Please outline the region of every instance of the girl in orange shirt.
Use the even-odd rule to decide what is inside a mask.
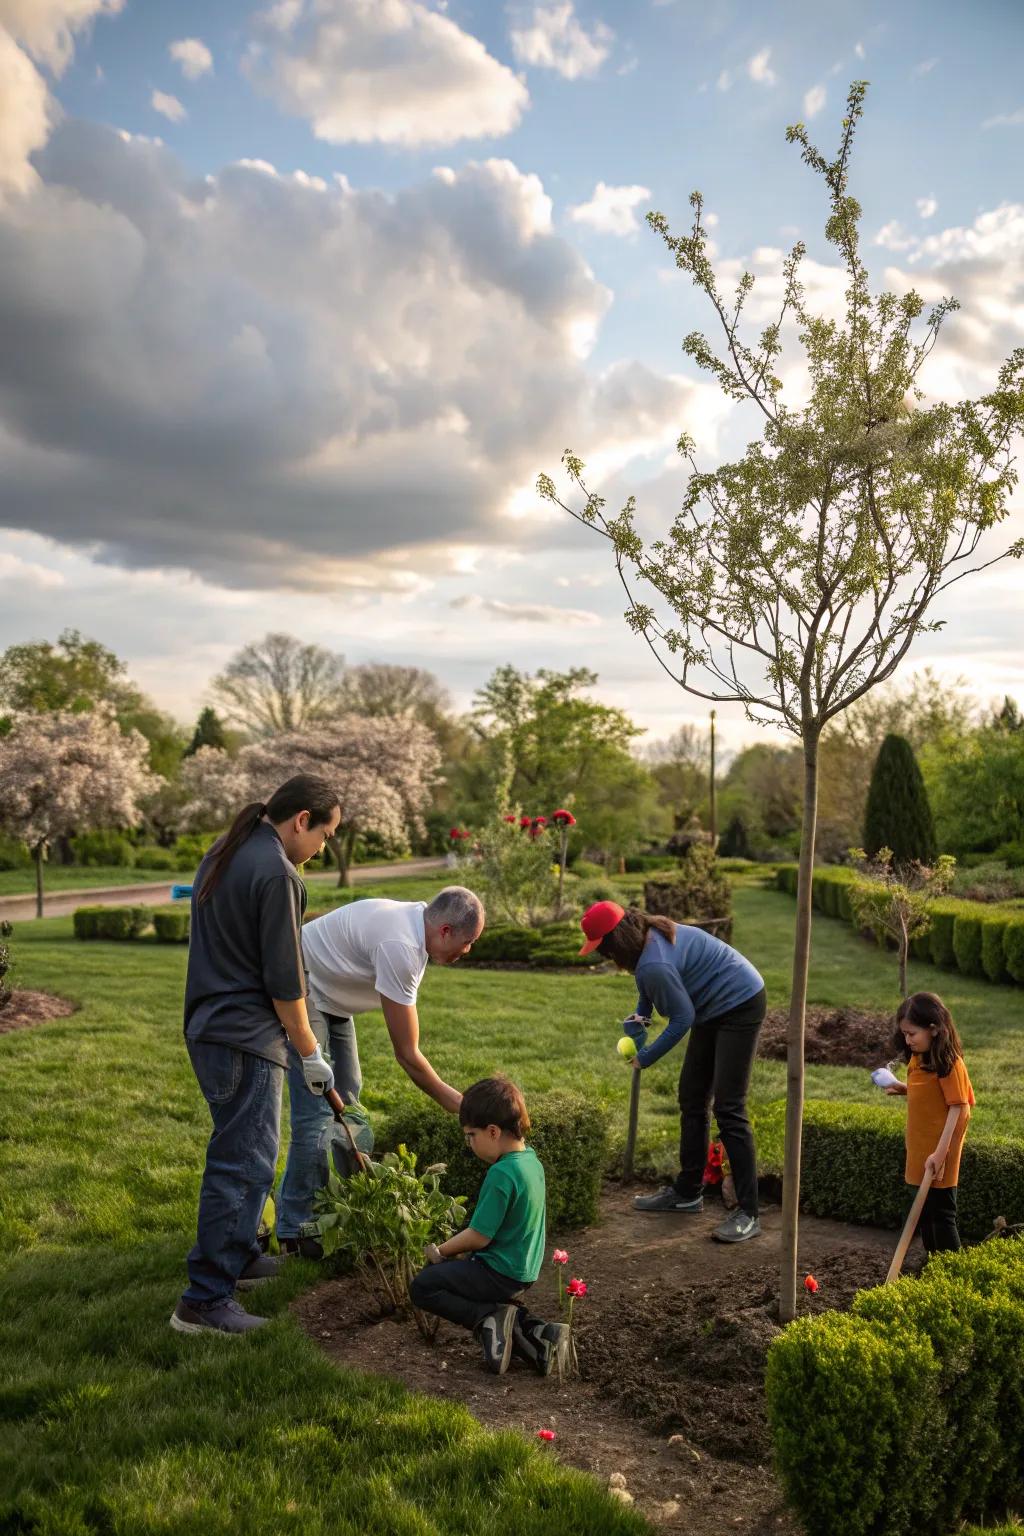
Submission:
[[[957,1187],[961,1149],[975,1098],[965,1066],[960,1039],[948,1009],[937,995],[921,991],[904,1000],[897,1013],[894,1047],[908,1064],[907,1083],[887,1088],[886,1093],[908,1097],[905,1180],[910,1186],[919,1186],[928,1168],[933,1178],[920,1218],[919,1229],[927,1254],[961,1248],[957,1224]]]

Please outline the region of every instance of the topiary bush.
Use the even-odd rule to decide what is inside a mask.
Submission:
[[[190,935],[190,909],[186,906],[163,910],[158,909],[154,911],[152,919],[157,941],[163,943],[187,943]]]
[[[601,1107],[581,1094],[557,1090],[528,1099],[532,1126],[528,1139],[545,1168],[549,1227],[563,1229],[587,1225],[597,1220],[599,1191],[609,1156],[607,1118]],[[416,1153],[420,1165],[447,1164],[440,1186],[451,1195],[465,1194],[473,1205],[487,1167],[466,1149],[458,1118],[443,1111],[432,1101],[420,1094],[402,1098],[378,1137],[381,1150],[393,1150],[403,1143]]]
[[[905,737],[890,732],[882,742],[872,773],[865,810],[864,847],[870,860],[876,858],[881,848],[890,848],[895,866],[918,862],[929,866],[935,864],[937,849],[933,819],[924,782],[911,745]]]
[[[130,941],[139,938],[150,924],[153,916],[151,909],[145,906],[97,907],[77,908],[73,915],[73,930],[76,938],[115,941]]]
[[[981,928],[981,963],[984,974],[992,983],[1001,983],[1011,980],[1006,962],[1005,949],[1005,935],[1010,921],[1008,916],[992,914],[983,920]]]
[[[1018,920],[1011,918],[1007,924],[1003,940],[1004,960],[1009,976],[1019,984],[1024,984],[1024,917]]]
[[[955,918],[953,932],[953,948],[958,970],[964,975],[974,977],[983,976],[982,955],[982,919],[980,915],[960,913]]]
[[[680,862],[678,873],[668,877],[649,880],[644,883],[644,905],[648,914],[665,916],[679,922],[712,918],[726,918],[731,915],[732,905],[731,887],[727,878],[718,868],[714,850],[707,843],[694,843]]]

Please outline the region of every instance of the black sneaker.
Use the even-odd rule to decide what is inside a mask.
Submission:
[[[279,1276],[283,1260],[276,1256],[262,1254],[256,1259],[251,1261],[241,1273],[236,1283],[236,1289],[243,1290],[253,1289]]]
[[[560,1375],[564,1374],[567,1366],[570,1341],[570,1330],[566,1324],[533,1322],[522,1328],[517,1319],[513,1331],[513,1354],[532,1366],[541,1377],[548,1377],[557,1364]]]
[[[504,1374],[507,1370],[512,1350],[517,1308],[513,1305],[502,1305],[482,1320],[472,1331],[481,1344],[486,1368],[494,1374]]]
[[[634,1197],[633,1205],[635,1210],[649,1212],[700,1213],[703,1209],[703,1197],[701,1193],[693,1197],[681,1197],[673,1186],[668,1186],[651,1195]]]
[[[325,1256],[321,1243],[314,1238],[305,1237],[279,1239],[279,1247],[281,1254],[287,1257],[301,1257],[307,1259],[319,1261]]]
[[[187,1334],[211,1333],[238,1336],[254,1331],[266,1324],[269,1319],[248,1314],[237,1302],[230,1298],[210,1306],[196,1308],[180,1300],[170,1318],[170,1325],[173,1330]]]

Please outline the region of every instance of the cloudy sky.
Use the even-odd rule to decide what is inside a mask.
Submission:
[[[681,337],[709,321],[642,218],[653,207],[682,229],[691,188],[703,189],[722,271],[752,270],[770,294],[787,246],[807,241],[809,286],[826,304],[836,293],[819,186],[783,135],[801,118],[831,154],[851,79],[872,82],[853,173],[875,282],[961,298],[925,381],[937,396],[983,392],[1009,349],[1024,344],[1024,7],[1014,0],[905,0],[852,7],[833,0],[507,0],[218,0],[0,0],[0,646],[76,626],[116,649],[159,702],[185,719],[196,715],[206,682],[238,646],[276,627],[309,637],[356,660],[409,661],[435,669],[462,704],[497,664],[594,667],[602,693],[660,736],[704,711],[661,674],[622,621],[622,601],[601,542],[539,504],[531,487],[571,444],[613,505],[634,490],[652,527],[678,507],[684,480],[673,444],[685,428],[709,467],[760,429],[744,407],[726,407],[680,352]],[[983,697],[1024,689],[1019,619],[1024,572],[1004,566],[950,597],[945,631],[920,641],[914,661],[967,677]],[[725,732],[735,745],[758,732],[733,716]]]

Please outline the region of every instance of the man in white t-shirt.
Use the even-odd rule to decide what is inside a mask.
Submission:
[[[346,1102],[357,1102],[362,1082],[353,1016],[381,1008],[398,1063],[416,1085],[449,1112],[457,1115],[462,1095],[441,1079],[419,1047],[417,992],[428,962],[449,966],[469,951],[483,929],[486,914],[478,897],[463,886],[448,886],[429,903],[361,899],[332,910],[304,926],[302,933],[303,958],[308,977],[307,1013],[321,1047],[330,1052],[337,1091]],[[282,1250],[315,1256],[319,1246],[299,1236],[301,1225],[311,1219],[313,1196],[322,1183],[317,1141],[331,1111],[323,1098],[307,1092],[298,1057],[288,1067],[291,1131],[287,1165],[278,1196],[277,1233]]]

